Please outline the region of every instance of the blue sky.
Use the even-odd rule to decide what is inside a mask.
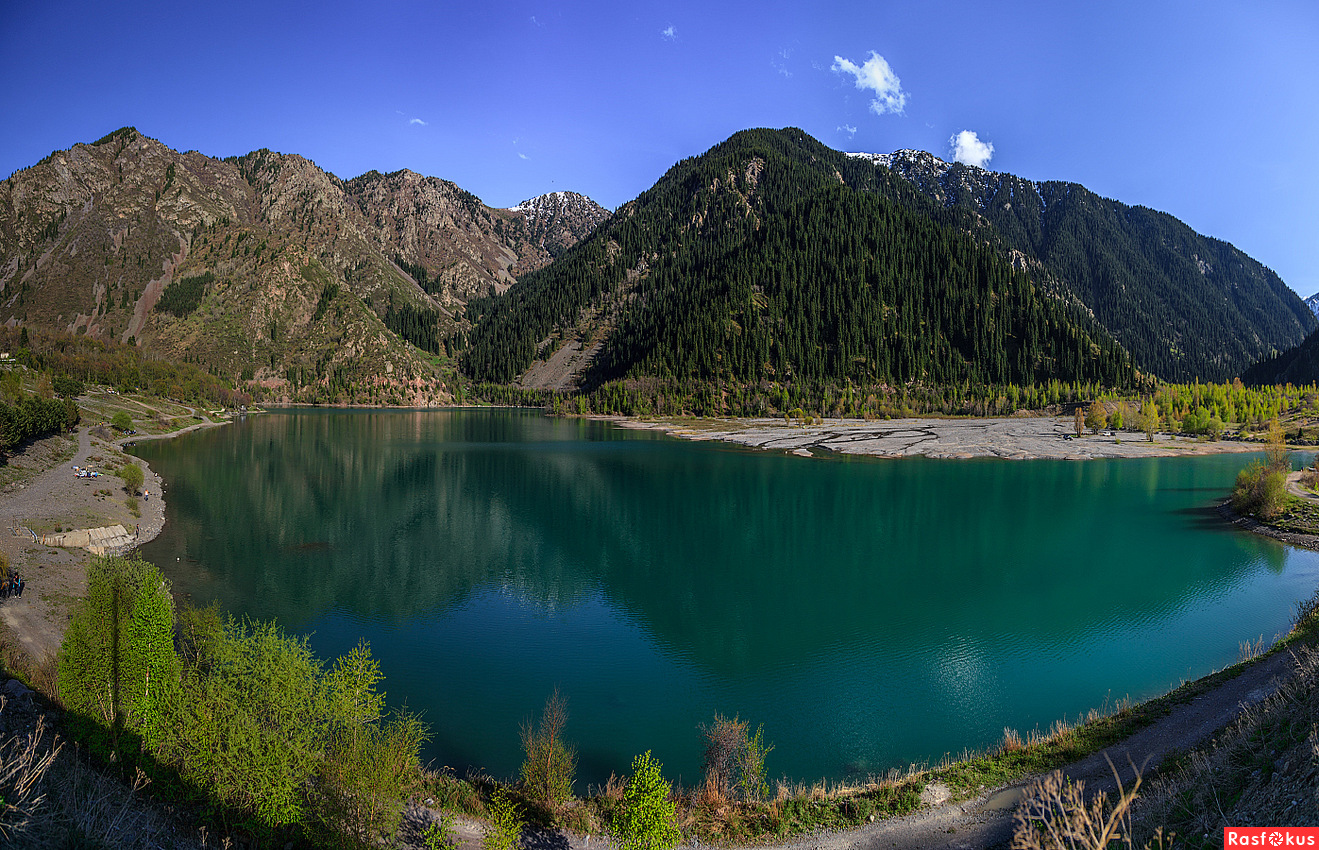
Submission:
[[[668,167],[747,127],[800,127],[833,148],[879,152],[919,147],[950,160],[959,135],[963,155],[1029,178],[1076,181],[1105,196],[1166,211],[1204,233],[1231,241],[1279,273],[1302,296],[1319,290],[1319,2],[952,2],[726,3],[681,1],[648,4],[500,2],[231,2],[224,4],[3,0],[0,17],[0,175],[129,123],[174,148],[224,157],[263,147],[306,156],[341,177],[403,168],[450,179],[493,206],[509,206],[542,192],[571,188],[614,208],[649,187]]]

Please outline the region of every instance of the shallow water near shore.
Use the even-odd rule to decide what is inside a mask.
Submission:
[[[700,725],[719,712],[764,724],[770,774],[800,780],[856,778],[997,743],[1006,725],[1025,732],[1124,698],[1142,699],[1236,661],[1240,642],[1285,632],[1295,603],[1319,586],[1319,555],[1235,530],[1213,511],[1247,456],[1071,461],[809,459],[680,440],[597,422],[506,410],[280,412],[136,449],[167,482],[168,523],[143,554],[163,567],[177,591],[308,635],[321,657],[339,655],[364,638],[382,664],[390,704],[424,712],[433,736],[425,754],[438,764],[511,776],[520,762],[518,729],[557,685],[570,702],[568,734],[580,748],[579,793],[650,748],[672,779],[700,780]]]

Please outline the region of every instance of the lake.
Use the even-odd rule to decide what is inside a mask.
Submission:
[[[1213,511],[1248,456],[1074,461],[811,459],[673,439],[653,432],[515,410],[383,411],[278,412],[136,449],[166,481],[168,525],[142,553],[164,569],[178,593],[256,618],[275,618],[328,660],[366,639],[382,665],[389,702],[423,712],[433,735],[424,755],[438,764],[511,777],[520,763],[519,727],[557,686],[569,700],[568,735],[580,748],[579,787],[628,770],[632,756],[651,749],[671,780],[700,781],[701,725],[718,712],[764,725],[770,776],[800,780],[857,778],[998,743],[1006,725],[1024,733],[1127,697],[1142,700],[1237,660],[1240,642],[1287,631],[1295,604],[1319,587],[1319,555],[1235,530]]]

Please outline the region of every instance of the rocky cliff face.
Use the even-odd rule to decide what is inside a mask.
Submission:
[[[371,171],[346,183],[348,195],[371,227],[374,244],[381,252],[407,267],[419,284],[448,307],[460,305],[472,298],[505,291],[520,273],[545,265],[551,257],[530,241],[524,222],[518,216],[484,206],[478,198],[448,181],[405,170],[386,175]]]
[[[533,242],[540,246],[552,257],[558,256],[584,239],[611,214],[588,197],[574,192],[559,191],[531,198],[512,208],[511,212],[520,213],[525,220]]]
[[[469,298],[505,290],[519,274],[545,265],[553,258],[522,212],[492,209],[450,182],[405,171],[386,176],[373,172],[345,182],[302,157],[263,150],[226,160],[175,151],[127,127],[95,142],[60,151],[0,183],[0,321],[136,342],[167,357],[192,359],[226,377],[263,386],[274,396],[297,400],[369,401],[426,404],[447,400],[451,383],[435,360],[400,338],[391,327],[444,358],[449,338],[465,327],[456,312]]]

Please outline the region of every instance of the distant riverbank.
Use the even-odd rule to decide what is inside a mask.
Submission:
[[[962,419],[825,420],[817,425],[789,425],[778,419],[645,420],[621,417],[609,417],[623,428],[659,430],[682,439],[723,441],[754,448],[781,451],[805,456],[834,453],[889,457],[924,456],[932,458],[1085,459],[1127,457],[1132,458],[1260,451],[1262,444],[1232,440],[1211,441],[1156,433],[1152,443],[1139,433],[1113,432],[1076,436],[1071,417],[1018,417]]]

